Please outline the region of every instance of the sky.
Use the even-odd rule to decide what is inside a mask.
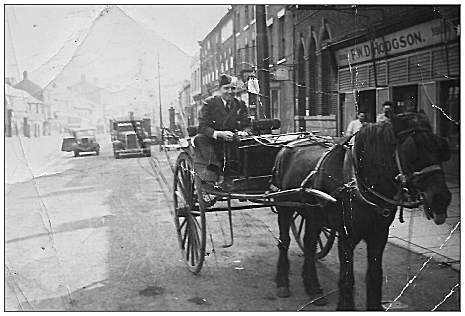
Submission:
[[[32,72],[53,56],[59,52],[65,42],[73,41],[80,42],[95,18],[105,6],[98,5],[6,5],[6,25],[10,32],[7,36],[7,47],[11,48],[16,59],[13,63],[18,66],[19,73],[25,70]],[[197,41],[202,40],[227,11],[228,5],[167,5],[163,6],[153,5],[123,5],[119,7],[134,19],[176,45],[188,54],[192,56],[197,53],[199,49]],[[12,58],[7,54],[7,65],[12,62]],[[64,52],[71,55],[73,52]]]

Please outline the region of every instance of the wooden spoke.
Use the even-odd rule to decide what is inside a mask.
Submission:
[[[185,232],[184,231],[184,236],[182,240],[182,247],[184,248],[185,246],[189,229],[187,225]]]
[[[300,236],[302,232],[303,227],[305,220],[302,216],[301,219],[299,227],[298,234]]]
[[[317,251],[315,255],[316,259],[320,259],[324,257],[328,254],[331,249],[334,242],[336,236],[335,231],[329,228],[323,227],[321,230],[317,240]],[[305,230],[303,230],[304,223],[306,219],[299,215],[293,217],[293,221],[291,223],[291,229],[294,235],[296,241],[302,251],[304,248],[304,236]]]
[[[187,222],[187,218],[184,218],[184,219],[180,227],[180,230],[182,230],[182,229]]]
[[[318,236],[318,243],[320,247],[320,249],[323,249],[324,247],[322,241],[321,236]]]

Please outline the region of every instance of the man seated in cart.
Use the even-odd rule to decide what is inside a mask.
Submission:
[[[221,74],[219,80],[220,95],[216,96],[212,96],[206,99],[199,113],[199,126],[198,133],[194,139],[194,169],[203,181],[218,185],[224,188],[227,186],[224,180],[224,148],[225,142],[232,142],[236,136],[247,136],[250,131],[250,121],[247,108],[245,102],[235,97],[237,84],[233,77],[225,74]]]

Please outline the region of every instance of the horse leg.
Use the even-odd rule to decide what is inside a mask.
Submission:
[[[339,294],[338,305],[337,310],[355,310],[354,297],[354,285],[353,262],[353,251],[358,241],[352,244],[348,236],[346,236],[344,230],[340,235],[338,242],[338,253],[340,264],[340,272],[338,285],[339,287]]]
[[[321,230],[321,225],[313,215],[309,214],[305,222],[306,223],[304,239],[304,256],[305,256],[302,274],[305,289],[310,298],[315,298],[322,295],[323,291],[320,285],[316,268],[316,261],[315,257],[317,241]],[[328,302],[326,298],[322,298],[314,302],[315,305],[326,305]]]
[[[291,294],[289,288],[289,267],[288,250],[290,243],[290,238],[289,231],[291,223],[292,216],[294,211],[288,208],[281,207],[277,207],[278,213],[279,238],[280,240],[278,245],[279,251],[279,256],[277,266],[277,274],[275,280],[278,289],[277,294],[278,297],[289,297]]]
[[[382,279],[383,275],[382,264],[382,256],[387,242],[388,232],[387,229],[385,232],[379,233],[366,240],[367,244],[367,250],[368,264],[366,280],[366,288],[367,310],[372,310],[379,311],[383,310],[381,303],[382,293]]]

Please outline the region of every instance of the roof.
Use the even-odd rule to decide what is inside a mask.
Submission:
[[[41,101],[45,100],[44,99],[43,95],[43,91],[41,87],[30,80],[28,79],[27,75],[27,71],[23,71],[23,80],[14,85],[14,88],[26,91],[28,93],[32,96]]]
[[[5,96],[9,96],[13,97],[22,98],[25,102],[30,103],[43,103],[42,101],[29,94],[26,90],[16,88],[15,86],[12,86],[8,84],[4,84],[5,90]]]

